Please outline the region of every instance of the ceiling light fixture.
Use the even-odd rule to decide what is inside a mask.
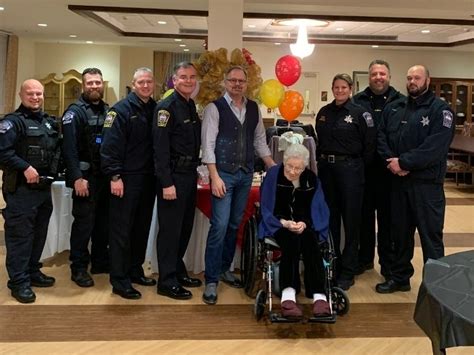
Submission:
[[[256,25],[252,24],[250,24],[249,23],[248,28],[256,28]]]
[[[184,48],[183,50],[184,52],[188,52],[191,50],[187,48]]]
[[[164,25],[168,23],[165,21],[158,21],[157,23],[161,25]]]
[[[278,42],[273,43],[278,46],[281,45],[281,44],[282,43]]]
[[[178,46],[182,47],[186,47],[186,44],[181,44]]]
[[[44,23],[40,23],[38,24],[37,25],[37,26],[42,27],[47,27],[48,25]]]
[[[379,48],[379,45],[373,45],[370,47],[375,48]]]
[[[4,7],[0,7],[0,11],[4,11]]]
[[[179,39],[177,38],[173,40],[176,42],[181,42],[182,40],[183,39]]]
[[[92,44],[95,42],[91,41],[86,41],[87,44]]]
[[[315,46],[314,44],[308,44],[307,29],[305,24],[300,24],[299,26],[297,39],[296,43],[290,45],[290,49],[293,55],[302,58],[309,56],[313,53]]]
[[[69,35],[70,38],[77,38],[77,35],[73,34]]]
[[[430,33],[430,30],[429,29],[425,29],[420,31],[422,32],[420,33],[426,34]]]
[[[342,31],[345,29],[341,27],[339,27],[335,29],[337,30],[335,31]]]

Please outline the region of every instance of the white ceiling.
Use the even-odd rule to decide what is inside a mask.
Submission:
[[[422,42],[445,43],[474,39],[474,0],[399,0],[390,2],[377,0],[324,0],[244,0],[244,11],[251,13],[296,14],[324,15],[448,19],[465,20],[472,21],[467,25],[451,24],[447,25],[394,22],[385,23],[377,22],[330,21],[327,27],[319,28],[309,28],[308,32],[311,37],[329,40],[336,38],[357,40],[361,36],[390,36],[402,42]],[[173,38],[125,37],[107,27],[69,10],[67,5],[105,6],[208,11],[208,0],[131,0],[0,0],[0,7],[4,7],[5,11],[0,11],[0,30],[39,41],[70,43],[84,43],[91,40],[98,44],[142,45],[152,46],[165,50],[182,51]],[[96,14],[125,32],[133,32],[172,35],[184,30],[189,34],[195,33],[205,37],[207,29],[207,17],[178,16],[151,14],[124,14],[105,12]],[[272,38],[274,42],[296,36],[296,29],[291,27],[273,26],[270,18],[245,18],[243,24],[243,36],[248,37]],[[202,51],[202,40],[187,40],[183,40],[191,51]],[[430,29],[430,34],[422,34],[421,29]],[[40,28],[37,23],[47,23],[48,27]],[[159,20],[167,21],[167,25],[158,25]],[[474,47],[472,44],[463,47],[469,50]],[[72,33],[77,38],[69,38]],[[254,24],[255,28],[247,27]]]

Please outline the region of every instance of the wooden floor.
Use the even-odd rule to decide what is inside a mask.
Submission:
[[[67,251],[45,262],[44,272],[57,278],[56,284],[53,288],[35,289],[37,301],[30,305],[22,305],[12,299],[6,286],[7,275],[4,268],[0,268],[0,354],[188,354],[254,354],[431,354],[431,345],[428,339],[413,321],[413,311],[421,278],[422,264],[421,248],[416,246],[414,259],[415,271],[410,292],[387,295],[376,294],[374,285],[382,280],[376,268],[356,278],[356,284],[349,291],[351,309],[349,314],[339,318],[335,324],[303,324],[281,325],[271,324],[267,321],[256,322],[252,316],[253,301],[241,291],[219,284],[219,303],[215,306],[204,305],[201,300],[203,287],[193,290],[194,298],[188,301],[176,301],[157,295],[155,287],[138,287],[143,294],[142,300],[129,301],[112,294],[106,275],[93,275],[97,286],[87,289],[78,288],[70,279]],[[446,255],[471,249],[474,245],[474,188],[448,184],[446,190],[447,201],[445,231]],[[448,354],[472,354],[472,348],[448,349]],[[4,265],[5,251],[3,245],[0,249],[0,263]],[[300,299],[306,306],[305,312],[309,312],[308,300]]]

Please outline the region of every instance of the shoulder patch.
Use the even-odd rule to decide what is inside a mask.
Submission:
[[[443,110],[442,112],[443,116],[443,126],[448,127],[446,128],[451,128],[453,123],[453,115],[451,111],[447,110]]]
[[[370,112],[364,112],[363,115],[364,118],[368,127],[374,127],[374,121],[372,116]]]
[[[7,132],[7,131],[13,127],[13,125],[11,121],[3,119],[4,120],[0,120],[0,134],[3,134]]]
[[[166,127],[167,125],[167,123],[170,117],[170,113],[166,110],[159,110],[157,116],[157,126],[160,127]]]
[[[69,124],[71,123],[75,115],[76,114],[72,111],[67,111],[63,116],[62,120],[62,124],[64,125]]]
[[[104,128],[108,128],[112,127],[112,125],[116,117],[117,113],[114,111],[109,111],[107,114],[106,118],[104,122]]]

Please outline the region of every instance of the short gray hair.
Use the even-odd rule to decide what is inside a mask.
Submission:
[[[296,144],[291,144],[284,152],[283,159],[283,163],[286,164],[287,160],[291,158],[302,159],[306,168],[309,164],[310,153],[309,151],[305,146],[301,144],[295,143]]]
[[[133,82],[138,78],[138,77],[144,73],[150,73],[153,78],[153,72],[150,68],[146,67],[142,67],[137,69],[136,69],[133,75],[132,83]]]

